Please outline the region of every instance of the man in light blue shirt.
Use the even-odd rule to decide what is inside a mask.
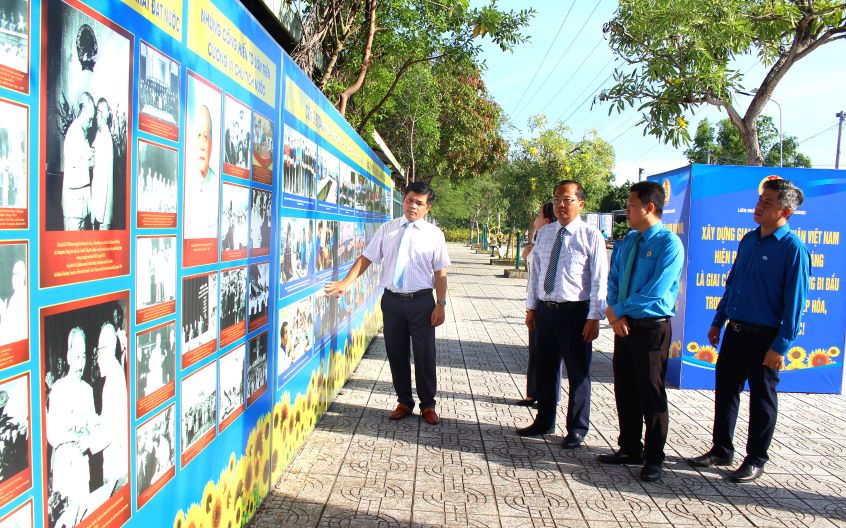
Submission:
[[[626,209],[627,221],[633,229],[614,250],[608,282],[608,305],[606,314],[615,334],[613,364],[615,397],[620,429],[618,452],[597,456],[600,462],[610,464],[643,464],[641,480],[654,481],[660,478],[669,423],[665,378],[671,334],[670,318],[675,314],[675,305],[684,259],[682,241],[660,223],[666,194],[656,182],[643,181],[632,185]],[[646,428],[644,443],[640,439],[645,424]]]
[[[748,379],[750,389],[750,414],[746,456],[742,464],[730,477],[734,482],[749,482],[758,478],[762,473],[777,420],[777,386],[784,357],[798,335],[800,320],[809,288],[811,263],[809,251],[787,224],[788,218],[803,202],[803,193],[788,180],[777,179],[766,181],[754,211],[754,220],[760,227],[746,234],[740,242],[736,258],[726,282],[726,290],[719,304],[708,334],[709,342],[715,346],[719,343],[722,327],[729,320],[716,365],[715,412],[713,431],[713,447],[705,454],[687,460],[695,467],[732,464],[734,449],[732,440],[739,407],[739,395]]]

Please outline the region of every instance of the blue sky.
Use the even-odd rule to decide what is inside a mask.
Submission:
[[[597,88],[611,86],[610,75],[614,68],[613,55],[603,37],[602,25],[612,17],[617,7],[615,0],[556,0],[531,1],[499,0],[498,6],[505,10],[533,7],[537,12],[526,31],[532,40],[505,54],[486,40],[482,56],[487,66],[483,77],[491,94],[518,129],[515,139],[525,132],[528,116],[543,112],[551,121],[560,120],[571,129],[575,139],[594,129],[615,148],[617,182],[636,181],[639,167],[647,176],[687,164],[682,147],[678,149],[663,144],[637,126],[638,114],[632,110],[608,116],[608,106],[590,106]],[[820,48],[793,66],[774,91],[773,99],[781,105],[783,134],[795,136],[800,140],[800,151],[808,155],[816,168],[834,168],[837,134],[837,111],[846,110],[846,73],[843,57],[846,52],[846,41],[837,41]],[[744,74],[746,89],[758,87],[767,70],[754,57],[742,57],[736,63]],[[702,106],[694,114],[686,116],[692,134],[700,120],[706,117],[713,123],[728,116],[714,107]],[[778,126],[778,107],[770,101],[762,113],[772,116]],[[737,95],[736,107],[743,114],[750,98]],[[841,152],[841,168],[846,168],[846,137]],[[565,16],[572,3],[573,7],[565,22]]]

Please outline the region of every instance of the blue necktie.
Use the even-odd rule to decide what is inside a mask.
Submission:
[[[393,283],[397,290],[402,289],[404,281],[404,274],[409,260],[410,232],[409,226],[411,225],[411,222],[406,222],[403,226],[404,231],[403,232],[401,242],[398,250],[393,279]]]
[[[555,242],[552,249],[546,275],[544,282],[544,290],[547,294],[551,293],[554,287],[557,273],[557,269],[563,240],[564,227],[562,226],[557,233]]]
[[[617,297],[617,303],[620,303],[627,298],[632,274],[642,236],[641,234],[636,234],[633,245],[627,256],[627,258],[621,279],[620,286]]]

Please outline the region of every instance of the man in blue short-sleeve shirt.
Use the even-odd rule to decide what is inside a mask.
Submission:
[[[684,259],[684,251],[680,238],[664,227],[661,220],[665,198],[664,188],[654,182],[644,181],[632,185],[626,208],[627,222],[633,229],[614,250],[608,279],[607,316],[615,334],[613,364],[615,398],[620,429],[617,452],[597,456],[600,462],[608,464],[643,464],[641,480],[654,481],[661,477],[664,451],[669,425],[668,406],[664,380],[670,343],[672,337],[670,319],[675,313],[675,305]],[[645,438],[640,441],[645,424]]]
[[[729,477],[735,482],[750,482],[762,476],[777,419],[777,386],[785,355],[798,335],[800,319],[809,288],[811,262],[808,250],[799,238],[789,229],[788,218],[803,202],[803,192],[787,179],[767,180],[754,210],[754,220],[760,226],[745,235],[739,244],[737,255],[726,282],[726,290],[720,302],[708,334],[710,344],[717,346],[722,328],[728,322],[716,365],[715,408],[712,447],[707,453],[687,460],[694,467],[731,464],[734,456],[733,436],[739,407],[739,396],[747,380],[750,387],[750,414],[746,456],[741,466]]]

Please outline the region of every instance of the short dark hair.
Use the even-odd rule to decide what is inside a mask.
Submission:
[[[779,201],[782,209],[789,208],[792,214],[797,208],[801,206],[804,201],[804,195],[802,190],[796,186],[789,180],[780,178],[765,181],[763,185],[763,189],[769,189],[778,192]]]
[[[552,201],[546,201],[542,206],[542,213],[543,217],[551,222],[555,222],[556,218],[554,214],[554,210]]]
[[[641,181],[632,185],[629,192],[636,194],[641,202],[645,205],[651,202],[655,207],[655,213],[658,218],[662,217],[665,198],[665,192],[662,186],[656,182],[648,181]]]
[[[553,193],[561,186],[570,185],[575,186],[576,190],[575,194],[578,199],[583,201],[586,200],[586,194],[584,189],[582,185],[578,182],[573,180],[566,179],[558,182],[554,188]]]
[[[432,205],[435,200],[435,192],[433,188],[427,183],[418,181],[410,184],[406,187],[406,195],[410,192],[420,195],[427,195],[427,204]]]

